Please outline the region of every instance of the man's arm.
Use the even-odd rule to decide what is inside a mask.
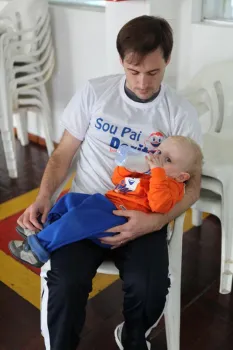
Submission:
[[[46,167],[41,183],[39,192],[38,197],[42,197],[51,198],[54,193],[59,186],[65,178],[73,158],[80,145],[82,141],[79,140],[72,136],[66,129],[58,146],[50,158]]]
[[[185,192],[184,197],[181,201],[177,203],[171,211],[166,214],[164,214],[164,224],[166,224],[170,222],[179,216],[187,210],[198,200],[200,195],[201,181],[201,172],[202,171],[198,172],[189,180],[185,189]]]
[[[66,130],[58,146],[50,158],[46,167],[42,180],[39,192],[37,197],[34,203],[28,207],[22,215],[18,218],[17,222],[21,227],[30,229],[34,231],[37,229],[41,229],[42,227],[38,221],[38,215],[42,213],[42,222],[44,223],[46,219],[48,213],[51,207],[51,198],[54,193],[59,186],[65,178],[73,158],[80,145],[82,141],[79,140],[73,136]]]
[[[107,232],[121,232],[113,237],[105,237],[101,239],[101,243],[110,244],[115,248],[120,246],[128,242],[146,234],[156,231],[160,230],[164,226],[170,222],[190,208],[192,204],[194,204],[199,197],[200,193],[201,177],[201,171],[196,173],[188,183],[186,188],[186,192],[183,199],[175,205],[175,206],[169,213],[165,214],[161,214],[153,213],[147,214],[140,211],[128,210],[118,210],[114,211],[114,214],[120,216],[124,216],[128,218],[128,222],[122,225],[107,230]]]

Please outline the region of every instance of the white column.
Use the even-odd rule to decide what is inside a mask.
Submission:
[[[182,89],[190,79],[190,56],[192,45],[192,30],[191,30],[193,10],[192,7],[192,0],[151,0],[150,7],[150,14],[156,16],[160,16],[166,19],[170,24],[173,30],[174,36],[174,45],[171,62],[167,68],[165,79],[169,83],[178,89]]]
[[[166,19],[172,27],[174,35],[174,46],[172,54],[172,58],[166,70],[164,81],[174,87],[176,87],[177,64],[176,49],[177,44],[176,41],[176,30],[177,14],[176,16],[177,10],[177,0],[150,0],[150,15],[162,17]]]
[[[150,14],[154,16],[159,16],[164,18],[168,20],[175,19],[177,10],[177,0],[150,0]]]
[[[191,62],[192,56],[191,58],[192,46],[192,0],[180,0],[179,10],[177,16],[177,28],[176,43],[177,47],[176,51],[177,63],[177,75],[176,86],[177,90],[181,90],[187,85],[190,80],[191,74]]]

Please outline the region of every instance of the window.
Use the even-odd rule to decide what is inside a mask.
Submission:
[[[222,20],[233,21],[233,0],[203,0],[203,19]]]

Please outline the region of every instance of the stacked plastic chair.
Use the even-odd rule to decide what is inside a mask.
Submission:
[[[233,267],[233,216],[231,211],[233,206],[233,155],[232,151],[233,147],[233,97],[232,93],[233,89],[232,77],[233,71],[233,61],[215,63],[203,68],[196,76],[186,89],[191,101],[198,110],[201,125],[205,115],[209,113],[209,126],[207,127],[205,119],[203,153],[204,151],[204,163],[202,177],[202,187],[200,199],[194,204],[192,212],[194,225],[198,226],[202,224],[202,212],[210,213],[218,217],[221,222],[222,233],[221,256],[220,293],[225,294],[230,293],[232,289]],[[200,105],[203,105],[202,112],[200,109]]]
[[[17,133],[22,145],[28,144],[27,123],[27,111],[30,110],[36,111],[41,118],[43,126],[48,154],[50,155],[54,148],[52,137],[51,114],[50,107],[45,84],[51,76],[54,68],[54,51],[51,34],[50,19],[47,0],[38,0],[13,0],[4,9],[0,14],[0,20],[2,33],[0,37],[0,94],[1,100],[0,119],[0,127],[9,176],[12,178],[17,178],[17,168],[13,122],[13,115],[15,114]]]

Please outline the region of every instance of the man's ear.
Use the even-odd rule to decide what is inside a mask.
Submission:
[[[189,180],[190,178],[190,174],[186,172],[183,172],[175,179],[179,182],[184,182]]]

